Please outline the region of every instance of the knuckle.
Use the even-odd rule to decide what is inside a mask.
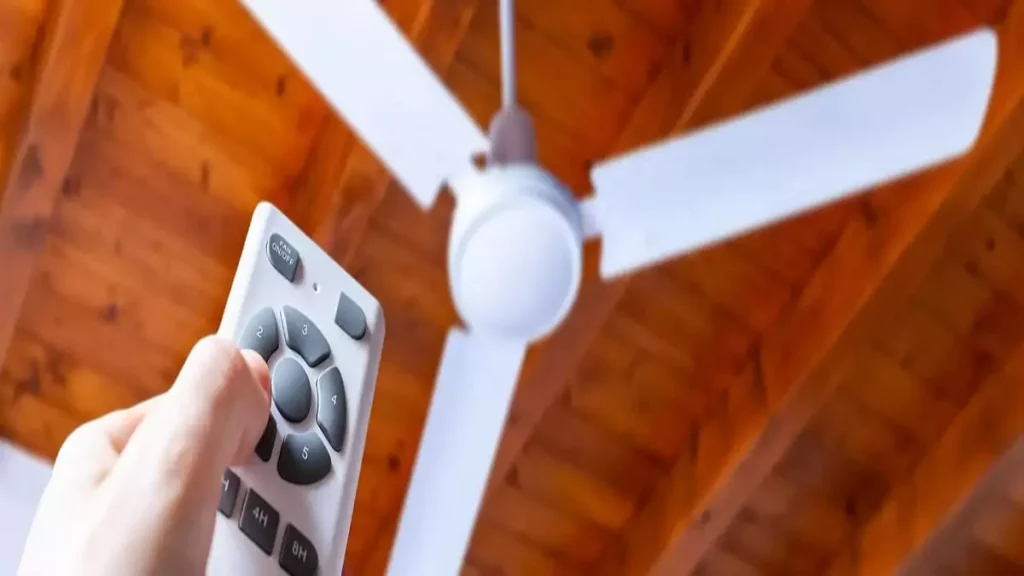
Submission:
[[[213,402],[228,401],[244,387],[247,378],[251,378],[248,366],[241,351],[234,343],[220,336],[208,336],[199,341],[194,349],[193,353],[202,367],[204,384],[206,386]]]
[[[63,468],[67,462],[77,460],[81,454],[88,451],[96,441],[96,425],[91,421],[80,425],[70,433],[61,446],[59,450],[54,465],[56,469],[58,467]]]

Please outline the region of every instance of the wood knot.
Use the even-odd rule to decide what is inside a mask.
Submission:
[[[211,26],[207,25],[202,28],[200,38],[200,43],[203,48],[208,48],[212,45],[213,30]]]
[[[608,32],[599,32],[592,35],[587,42],[587,48],[596,59],[600,60],[604,60],[613,52],[615,42],[613,37]]]
[[[392,453],[387,456],[387,467],[390,473],[397,473],[400,467],[401,463],[400,458],[395,454]]]
[[[62,196],[66,198],[74,198],[80,196],[80,182],[78,178],[73,176],[68,176],[62,181],[61,192]]]
[[[115,303],[111,303],[104,307],[101,313],[102,320],[106,323],[111,324],[116,323],[119,317],[119,306]]]
[[[42,248],[47,236],[49,225],[49,221],[43,217],[36,217],[26,220],[19,220],[13,223],[11,230],[11,236],[14,243],[19,248],[33,252]]]
[[[19,192],[26,192],[31,188],[42,178],[44,171],[39,146],[35,144],[30,144],[27,149],[19,167],[18,174],[16,181]]]

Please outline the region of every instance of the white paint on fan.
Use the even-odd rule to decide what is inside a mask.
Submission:
[[[52,469],[50,464],[27,453],[5,441],[0,440],[0,508],[3,520],[0,524],[0,576],[14,575],[37,506],[50,477]]]

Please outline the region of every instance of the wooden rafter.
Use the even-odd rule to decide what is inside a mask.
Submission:
[[[1024,388],[1024,348],[1018,348],[1000,372],[986,382],[908,479],[893,490],[874,518],[863,528],[853,545],[838,558],[829,572],[830,576],[848,576],[876,574],[939,574],[945,555],[971,536],[971,530],[991,507],[997,506],[1024,471]]]
[[[898,201],[868,210],[848,225],[831,255],[824,261],[791,310],[766,331],[755,366],[764,402],[737,402],[744,410],[727,414],[701,431],[695,454],[685,453],[623,534],[624,543],[602,564],[610,574],[683,574],[692,572],[790,448],[848,371],[848,352],[855,349],[882,314],[903,302],[936,260],[949,233],[991,189],[1024,145],[1024,5],[1017,4],[1000,33],[1000,66],[986,124],[974,152],[964,159],[898,184]]]
[[[42,50],[36,63],[35,80],[22,122],[20,136],[0,196],[0,252],[5,254],[3,272],[0,276],[0,364],[3,359],[18,321],[21,305],[42,250],[53,211],[68,168],[76,150],[79,137],[89,113],[95,87],[122,10],[123,0],[92,0],[88,1],[60,0],[51,3],[46,24],[42,29]]]

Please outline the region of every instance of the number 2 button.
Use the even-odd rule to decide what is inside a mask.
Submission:
[[[238,343],[240,348],[253,350],[262,356],[265,361],[269,360],[270,356],[277,350],[279,343],[277,326],[274,311],[268,307],[260,310],[254,315],[240,336]]]

